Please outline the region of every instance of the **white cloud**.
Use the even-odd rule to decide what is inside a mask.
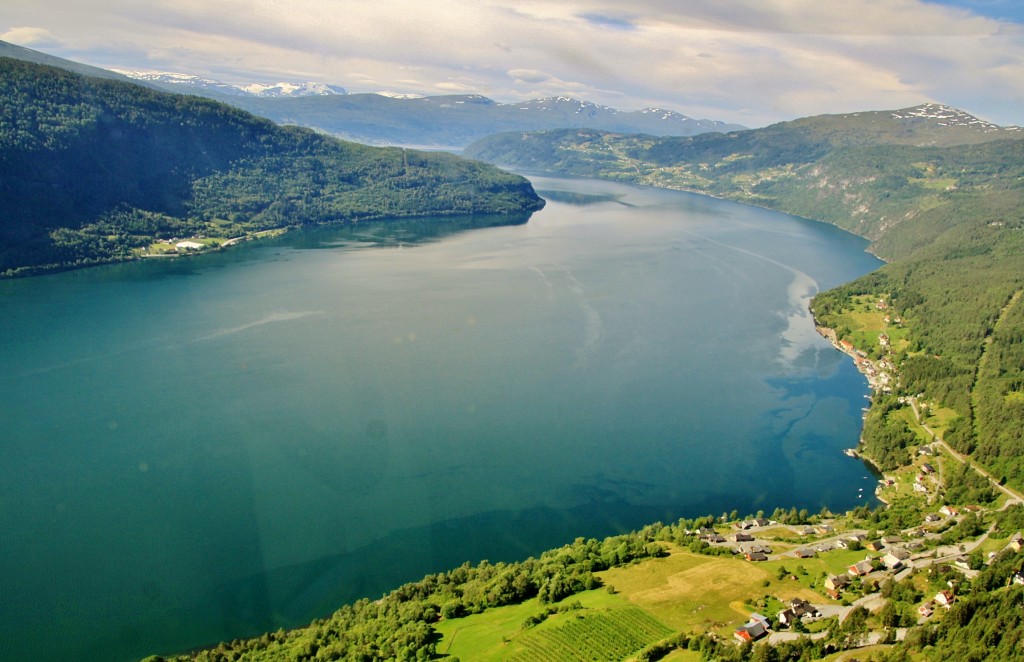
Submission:
[[[651,105],[677,109],[690,115],[758,124],[810,114],[899,107],[931,100],[951,103],[1003,123],[1024,123],[1024,27],[917,0],[847,0],[841,4],[810,0],[690,0],[635,0],[624,14],[620,0],[435,0],[345,0],[157,0],[142,4],[127,0],[13,0],[5,18],[17,25],[44,26],[32,39],[48,38],[55,53],[102,66],[183,70],[235,82],[299,78],[340,84],[354,91],[389,89],[435,95],[438,91],[483,93],[506,102],[542,95],[569,94],[628,109]]]
[[[45,28],[31,27],[13,27],[0,35],[0,40],[31,48],[60,48],[62,44],[55,35]]]
[[[509,77],[513,79],[517,83],[530,83],[535,84],[550,80],[551,76],[543,72],[533,69],[512,69],[507,72]]]

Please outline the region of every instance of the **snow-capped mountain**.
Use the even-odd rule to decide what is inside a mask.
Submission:
[[[1021,127],[1012,126],[1004,127],[988,122],[956,108],[940,104],[928,103],[917,106],[892,112],[892,118],[899,120],[915,119],[932,120],[937,126],[962,127],[968,127],[988,132],[997,131],[1020,131]]]
[[[296,83],[282,82],[271,84],[254,83],[243,85],[232,85],[219,81],[185,73],[139,70],[114,69],[113,71],[133,79],[146,82],[169,90],[181,93],[210,94],[234,97],[283,97],[287,98],[309,96],[344,95],[346,91],[343,87],[313,82]]]
[[[525,131],[560,128],[589,128],[612,131],[658,135],[691,135],[704,132],[737,130],[744,127],[713,120],[698,120],[671,110],[652,108],[636,111],[624,111],[567,96],[548,97],[515,103],[500,103],[479,94],[425,96],[390,90],[369,94],[349,94],[341,87],[319,83],[257,83],[234,85],[190,74],[156,71],[116,70],[120,74],[165,90],[211,97],[280,122],[308,126],[353,140],[370,143],[463,146],[485,135],[503,131]],[[306,99],[319,96],[325,99],[311,104]]]
[[[400,99],[417,99],[424,98],[424,95],[413,93],[406,93],[389,90],[383,90],[376,92],[377,95],[389,98]]]
[[[243,91],[258,97],[291,97],[314,96],[341,95],[348,94],[343,87],[313,82],[297,83],[280,82],[275,84],[265,84],[255,83],[238,87]]]
[[[165,72],[148,70],[110,69],[114,72],[135,80],[141,81],[179,93],[216,93],[233,96],[239,96],[247,94],[237,87],[218,81],[190,74],[175,72]]]

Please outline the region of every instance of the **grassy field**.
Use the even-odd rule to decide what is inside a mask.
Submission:
[[[833,552],[823,559],[788,559],[754,564],[736,558],[708,557],[673,549],[670,556],[645,562],[636,566],[610,570],[600,574],[603,580],[614,587],[632,603],[640,606],[678,631],[711,631],[728,637],[736,627],[747,621],[753,610],[774,613],[782,604],[776,600],[765,602],[765,596],[770,595],[786,600],[797,596],[817,603],[825,599],[810,587],[812,582],[820,579],[822,572],[844,572],[848,565],[863,558],[865,552]],[[779,569],[784,566],[787,571],[783,579],[778,577]],[[803,573],[796,571],[802,565]]]
[[[546,607],[536,599],[529,600],[521,604],[491,609],[483,613],[462,618],[442,621],[436,627],[442,638],[438,646],[438,652],[465,660],[494,660],[505,659],[520,649],[517,640],[526,635],[557,628],[573,620],[578,614],[626,607],[630,605],[623,596],[610,593],[602,588],[575,595],[565,601],[570,603],[578,600],[585,609],[552,615],[540,624],[528,629],[522,627],[527,618],[543,613]]]
[[[639,607],[628,606],[611,609],[599,610],[581,610],[570,615],[568,621],[551,628],[529,630],[512,642],[507,659],[511,662],[559,662],[570,660],[585,662],[592,660],[621,660],[640,650],[646,646],[673,634],[672,630]]]

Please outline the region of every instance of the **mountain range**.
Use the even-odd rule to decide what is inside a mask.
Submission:
[[[227,103],[282,124],[305,126],[351,141],[382,145],[417,145],[426,147],[459,149],[484,136],[503,131],[527,131],[571,127],[623,132],[638,132],[661,136],[740,130],[742,126],[713,120],[695,119],[671,110],[652,108],[635,111],[623,111],[568,97],[555,97],[515,103],[500,103],[479,95],[447,95],[427,97],[391,91],[348,95],[342,87],[317,83],[282,82],[271,85],[257,83],[234,85],[186,73],[123,70],[109,71],[73,62],[0,41],[0,55],[63,68],[90,76],[131,80],[159,90],[202,96]]]
[[[502,131],[584,127],[611,131],[647,133],[653,135],[693,135],[706,132],[740,130],[743,126],[711,120],[697,120],[672,110],[652,108],[628,112],[565,96],[545,98],[506,104],[476,94],[427,96],[389,91],[373,93],[347,94],[344,88],[320,83],[292,83],[232,85],[190,74],[116,69],[115,72],[169,91],[205,96],[228,103],[281,123],[311,127],[345,139],[374,144],[399,144],[459,148],[478,138]]]
[[[706,193],[831,222],[874,241],[873,250],[886,259],[899,258],[916,242],[895,231],[905,222],[916,227],[915,235],[937,231],[937,226],[920,226],[919,214],[939,206],[939,199],[956,197],[971,179],[953,170],[952,163],[972,159],[991,177],[1002,168],[1016,168],[1015,155],[1024,143],[1024,128],[997,126],[957,109],[938,104],[925,104],[911,108],[808,117],[756,129],[682,137],[661,137],[577,129],[495,134],[475,142],[464,150],[466,156],[517,169],[599,177]],[[911,210],[907,204],[925,207]]]
[[[135,80],[152,84],[168,91],[218,98],[223,97],[260,97],[267,98],[341,95],[348,94],[343,87],[313,82],[294,83],[280,82],[274,84],[252,83],[241,85],[232,85],[215,80],[184,73],[120,69],[113,69],[114,72]]]

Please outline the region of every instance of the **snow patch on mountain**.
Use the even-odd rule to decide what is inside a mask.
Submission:
[[[274,84],[254,83],[238,87],[243,91],[258,97],[292,97],[315,96],[343,95],[348,93],[342,87],[313,82],[297,83],[279,82]]]
[[[216,91],[224,94],[235,95],[244,95],[243,91],[236,87],[219,81],[185,73],[144,70],[110,69],[114,72],[135,80],[161,85],[179,88],[187,92],[187,88],[210,91]]]
[[[396,99],[418,99],[425,98],[424,95],[412,93],[404,93],[391,90],[384,90],[376,92],[377,95]]]
[[[282,82],[271,84],[254,83],[243,85],[232,85],[219,81],[185,73],[144,70],[113,69],[113,71],[133,79],[167,87],[172,87],[185,92],[192,90],[212,91],[232,96],[283,97],[291,97],[337,95],[343,95],[347,93],[343,87],[313,82],[296,83]]]
[[[892,112],[892,117],[896,119],[922,119],[933,120],[938,126],[963,127],[970,127],[986,132],[1002,130],[1004,128],[981,119],[955,108],[941,104],[927,103],[919,106]],[[1006,127],[1011,130],[1019,130],[1019,127]]]

